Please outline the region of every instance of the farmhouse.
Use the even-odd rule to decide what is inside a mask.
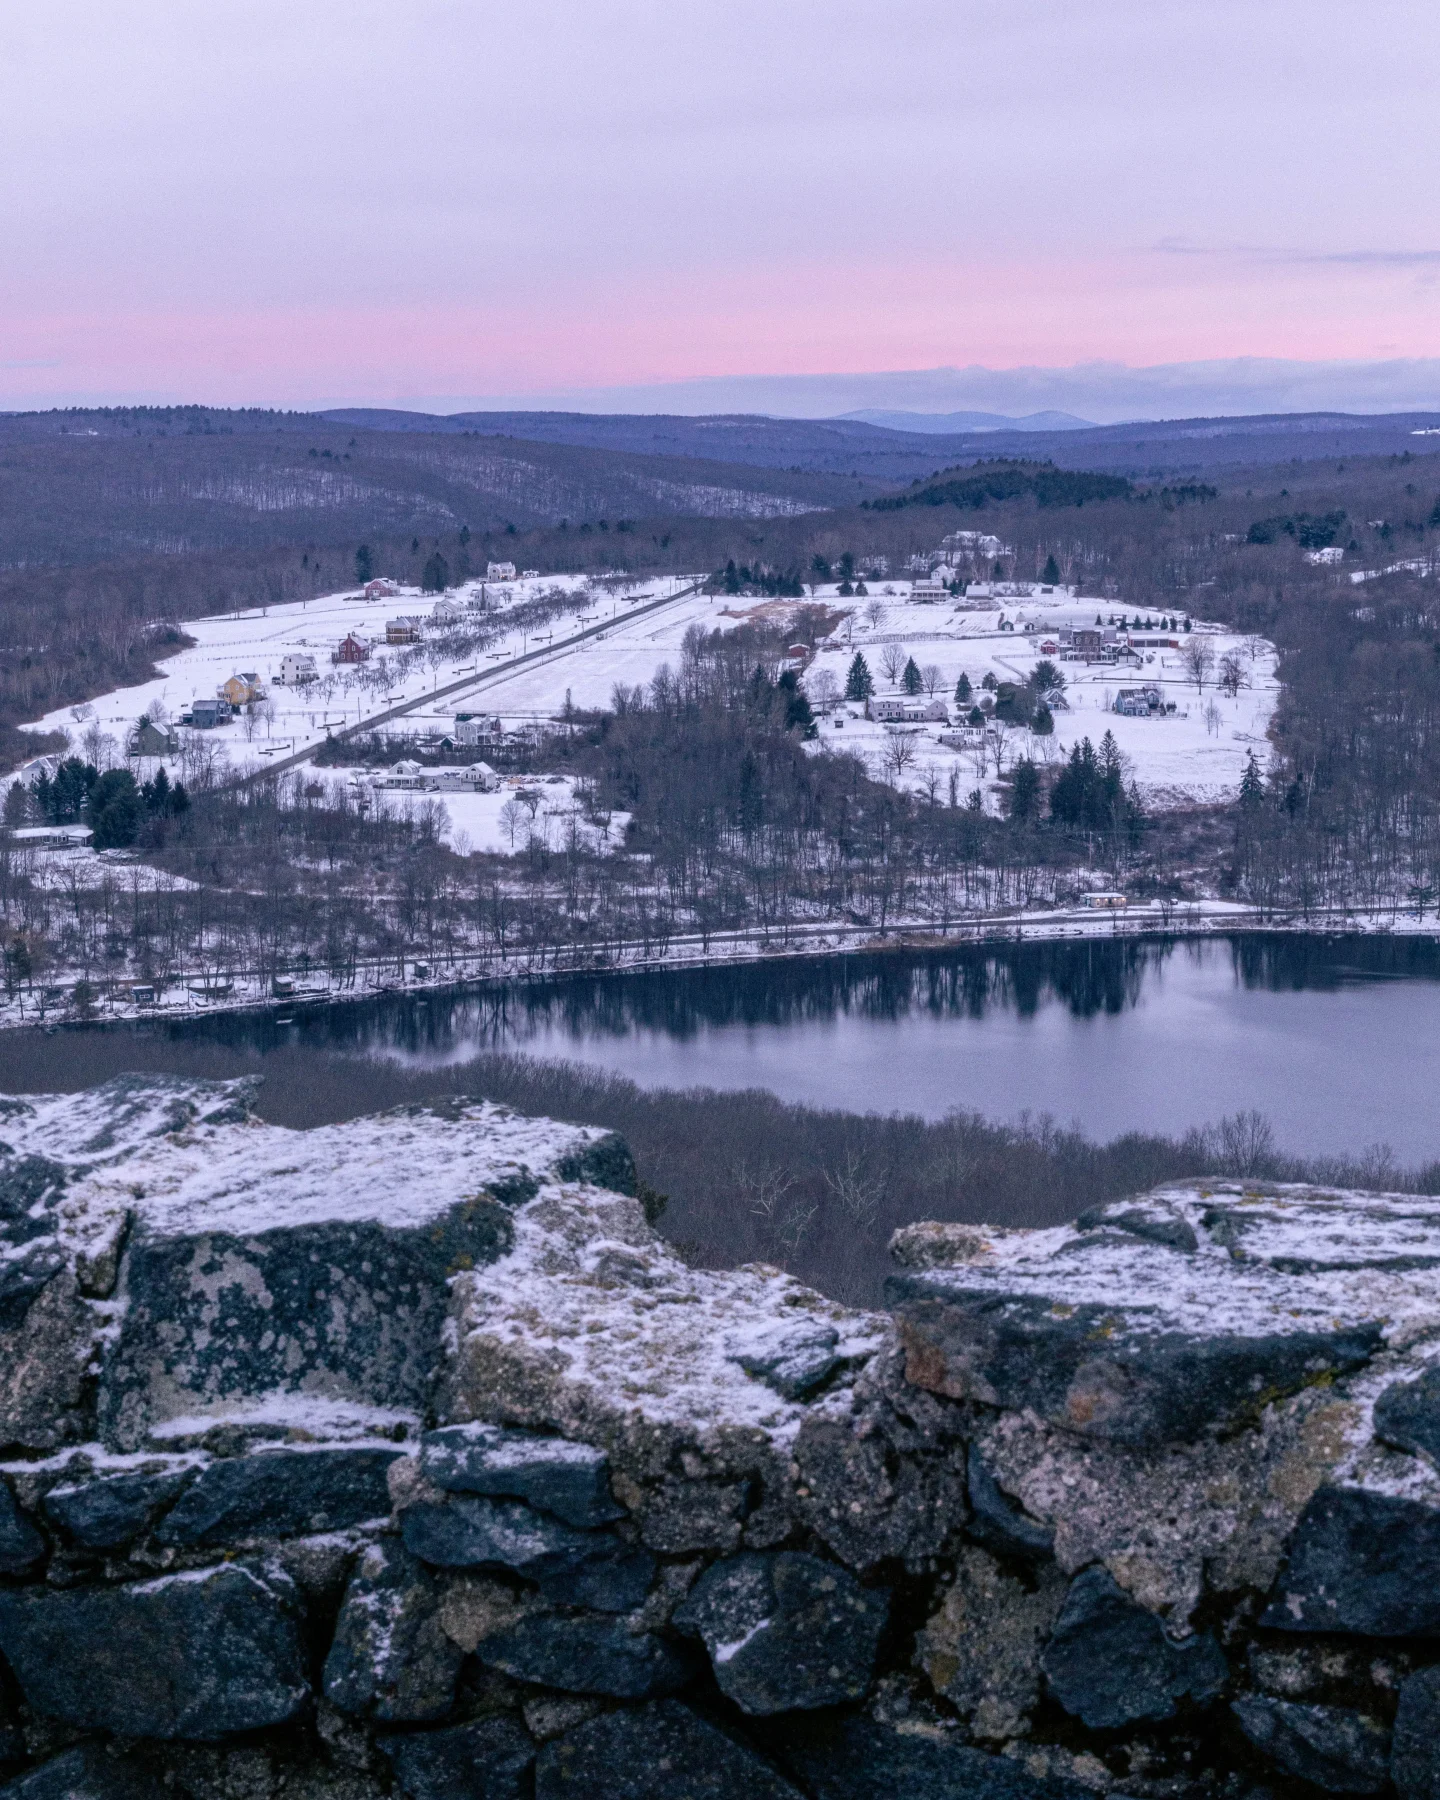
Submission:
[[[281,684],[289,686],[303,685],[317,679],[318,673],[314,656],[308,653],[286,652],[282,657],[280,673],[278,679]]]
[[[941,580],[931,577],[927,577],[914,583],[911,590],[911,600],[917,603],[939,603],[950,599],[949,589]]]
[[[235,710],[252,703],[261,697],[261,689],[258,675],[254,671],[231,675],[217,690],[219,697],[223,699]]]
[[[941,546],[943,553],[994,556],[1007,553],[1007,548],[997,536],[972,530],[960,530],[947,535],[942,539]]]
[[[173,757],[178,753],[179,744],[177,735],[172,729],[159,727],[147,717],[140,720],[127,745],[127,755],[136,756]]]
[[[219,698],[211,699],[200,698],[193,701],[187,721],[197,729],[211,729],[229,721],[233,713],[229,702]]]
[[[487,579],[493,581],[512,581],[516,579],[516,567],[513,562],[492,562],[487,564]]]
[[[416,645],[423,639],[424,621],[416,615],[402,615],[386,622],[386,645]]]
[[[1121,716],[1138,717],[1147,717],[1164,710],[1164,700],[1160,689],[1154,685],[1119,690],[1114,705],[1114,711]]]
[[[879,697],[868,702],[868,715],[874,721],[884,723],[905,723],[948,722],[948,707],[941,700],[923,700],[911,697]]]
[[[369,647],[354,635],[349,633],[341,642],[332,656],[332,661],[337,664],[361,664],[368,660],[371,653]]]
[[[366,583],[364,589],[364,599],[369,600],[396,597],[399,591],[397,585],[391,580],[383,578],[377,578]]]
[[[467,714],[456,714],[452,736],[453,743],[461,747],[473,747],[488,743],[499,742],[503,735],[503,726],[499,717],[477,717]]]

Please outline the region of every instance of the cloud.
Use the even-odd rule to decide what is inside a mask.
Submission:
[[[1440,249],[1410,249],[1386,248],[1333,251],[1310,251],[1280,246],[1244,245],[1204,245],[1168,237],[1149,247],[1160,255],[1310,266],[1339,265],[1390,267],[1414,267],[1440,264]]]

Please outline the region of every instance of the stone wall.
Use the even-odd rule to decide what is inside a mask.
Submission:
[[[850,1313],[765,1267],[718,1274],[688,1269],[645,1223],[625,1146],[598,1133],[457,1103],[297,1134],[256,1123],[241,1086],[130,1080],[72,1099],[5,1103],[0,1168],[0,1399],[7,1449],[0,1498],[0,1795],[42,1800],[329,1797],[878,1800],[1369,1794],[1440,1800],[1440,1207],[1407,1197],[1185,1184],[1042,1233],[921,1225],[899,1234],[887,1314]]]

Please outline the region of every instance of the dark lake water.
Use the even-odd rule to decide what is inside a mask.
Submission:
[[[152,1064],[162,1045],[222,1048],[263,1066],[274,1051],[291,1071],[297,1058],[377,1057],[433,1072],[494,1048],[597,1065],[648,1086],[764,1087],[788,1099],[851,1111],[914,1112],[934,1119],[957,1107],[1000,1119],[1045,1112],[1103,1139],[1133,1128],[1174,1132],[1252,1106],[1269,1116],[1282,1147],[1308,1153],[1351,1152],[1384,1141],[1407,1163],[1440,1157],[1440,946],[1433,940],[1247,934],[1221,938],[1026,945],[939,953],[893,952],[622,977],[583,978],[416,998],[401,996],[329,1007],[293,1008],[294,1024],[279,1026],[273,1014],[219,1016],[141,1028]],[[82,1065],[101,1034],[113,1065],[115,1031],[60,1033],[44,1041],[42,1063]],[[0,1084],[19,1053],[19,1044],[0,1048]]]

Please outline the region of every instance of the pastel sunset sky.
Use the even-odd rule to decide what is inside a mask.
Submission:
[[[6,231],[0,278],[0,407],[131,400],[447,406],[715,376],[1115,361],[1133,365],[1245,356],[1322,359],[1440,358],[1439,9],[1406,0],[524,0],[16,0],[0,9],[0,180]]]

